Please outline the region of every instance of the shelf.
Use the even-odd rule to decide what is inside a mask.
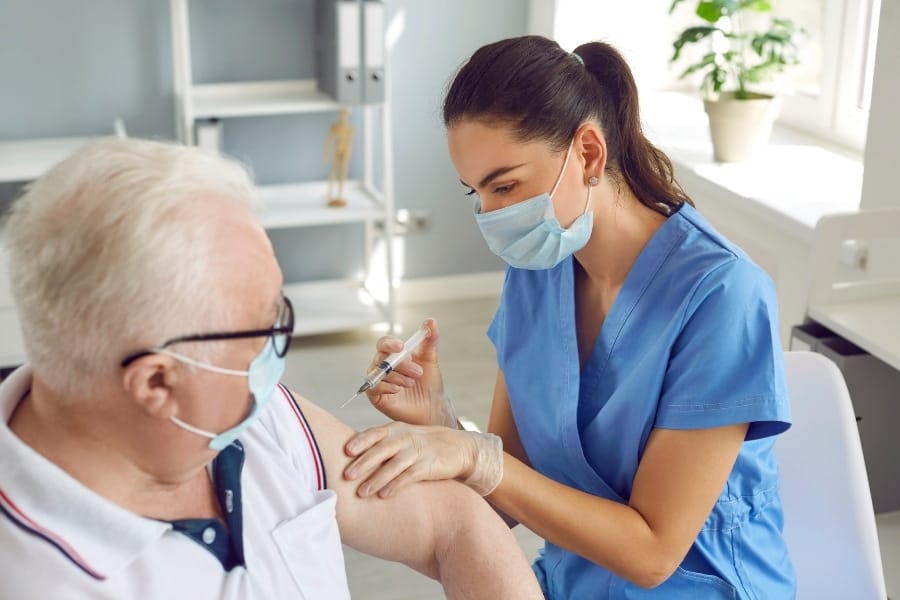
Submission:
[[[284,286],[284,292],[291,300],[295,313],[294,336],[330,333],[354,329],[389,322],[384,307],[371,296],[359,282],[348,280],[334,280],[303,283],[289,284]]]
[[[809,306],[808,313],[810,317],[894,368],[900,371],[900,293],[894,296],[831,304]]]
[[[0,182],[18,182],[36,179],[51,167],[68,156],[81,145],[96,138],[84,136],[78,137],[40,138],[5,141],[0,141]]]
[[[0,310],[14,307],[14,303],[11,292],[8,275],[9,271],[7,256],[7,252],[4,246],[5,241],[3,229],[5,225],[5,220],[0,219]],[[1,327],[0,332],[5,331]]]
[[[354,106],[359,126],[359,143],[353,146],[361,148],[362,168],[357,180],[347,181],[343,187],[343,196],[347,203],[341,207],[328,207],[327,181],[298,182],[299,177],[285,176],[290,183],[258,186],[261,203],[258,214],[259,222],[267,231],[353,223],[358,225],[352,235],[360,237],[362,244],[352,244],[351,251],[361,246],[362,272],[341,274],[349,280],[285,282],[285,291],[294,303],[297,313],[296,336],[343,331],[380,324],[393,325],[395,304],[393,287],[386,284],[384,294],[377,292],[377,302],[361,283],[370,280],[373,268],[377,266],[385,282],[392,281],[393,245],[385,238],[393,232],[391,227],[377,227],[393,218],[394,212],[390,112],[385,102]],[[184,143],[195,144],[195,126],[202,120],[294,115],[336,113],[346,106],[320,90],[316,78],[198,83],[194,81],[189,0],[170,0],[170,12],[176,128],[179,137]],[[298,31],[297,35],[316,35],[315,23],[306,23],[308,31]],[[383,243],[383,251],[375,252],[376,240]],[[215,52],[214,42],[205,50]],[[259,61],[269,60],[264,56],[258,56]]]
[[[267,229],[372,221],[384,219],[384,209],[378,196],[374,192],[364,189],[360,183],[355,181],[347,181],[344,186],[344,194],[347,204],[343,207],[328,207],[326,198],[327,182],[313,182],[293,184],[260,186],[258,190],[265,206],[259,215],[260,223]]]
[[[194,119],[203,119],[256,116],[336,111],[341,107],[334,99],[318,90],[316,80],[312,79],[294,80],[209,84],[192,86],[193,113]]]
[[[21,335],[19,323],[15,309],[0,307],[0,340],[0,368],[15,366],[24,363],[25,359],[24,352],[24,342]]]

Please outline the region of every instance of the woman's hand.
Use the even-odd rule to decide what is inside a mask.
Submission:
[[[496,435],[441,427],[413,426],[402,423],[392,423],[387,425],[368,429],[353,436],[345,446],[346,454],[355,458],[344,471],[344,478],[350,480],[364,480],[356,492],[363,497],[377,494],[382,497],[388,497],[409,483],[424,480],[458,479],[483,496],[492,492],[502,479],[503,467],[503,452],[501,439]]]
[[[391,419],[417,425],[439,425],[457,429],[457,417],[451,401],[445,394],[437,354],[438,329],[434,319],[427,319],[423,324],[429,332],[428,336],[412,354],[410,359],[400,363],[378,384],[365,393],[373,406]],[[389,354],[402,350],[404,341],[396,337],[385,336],[376,341],[376,353],[370,365],[370,369],[381,362]]]

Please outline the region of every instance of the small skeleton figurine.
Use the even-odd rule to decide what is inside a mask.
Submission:
[[[354,132],[353,128],[348,122],[348,109],[344,107],[340,109],[338,120],[330,125],[325,144],[323,159],[326,163],[331,162],[327,192],[328,205],[334,207],[344,207],[347,202],[343,195],[343,186],[348,174],[349,164]],[[335,183],[337,188],[334,194]]]

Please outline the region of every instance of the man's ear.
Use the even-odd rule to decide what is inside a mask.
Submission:
[[[607,159],[607,150],[605,138],[599,127],[594,122],[585,122],[577,129],[575,137],[575,148],[584,166],[584,183],[587,184],[589,178],[593,176],[602,179]]]
[[[177,407],[173,392],[174,385],[177,381],[179,372],[177,362],[170,357],[160,354],[150,354],[137,359],[124,368],[122,375],[122,383],[132,400],[150,416],[167,420],[176,413]]]

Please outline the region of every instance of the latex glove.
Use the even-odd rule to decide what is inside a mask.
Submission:
[[[454,479],[462,482],[483,496],[490,494],[501,481],[503,474],[503,455],[502,440],[494,434],[430,426],[415,426],[396,422],[390,424],[365,430],[352,437],[345,446],[346,455],[355,457],[344,471],[345,480],[362,480],[357,493],[363,497],[377,494],[382,497],[388,497],[404,486],[415,481]]]
[[[416,425],[439,425],[456,429],[458,425],[457,415],[452,402],[445,393],[437,355],[438,329],[435,319],[426,319],[423,324],[429,331],[429,335],[413,353],[410,358],[400,363],[377,385],[366,392],[368,399],[375,408],[392,419]],[[403,348],[403,339],[386,335],[376,342],[376,352],[369,369],[381,362],[384,357]]]

